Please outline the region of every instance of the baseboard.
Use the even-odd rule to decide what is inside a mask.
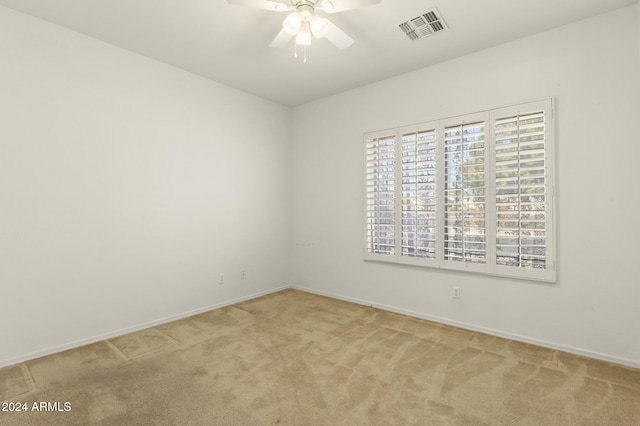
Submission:
[[[281,291],[292,287],[290,285],[264,291],[237,298],[224,301],[216,304],[210,305],[193,310],[151,321],[129,327],[79,340],[36,351],[27,354],[12,358],[0,360],[0,368],[9,366],[34,359],[90,344],[120,336],[145,329],[162,324],[178,320],[213,310]]]
[[[633,360],[573,347],[536,339],[525,336],[510,333],[466,323],[404,309],[388,305],[374,303],[369,301],[345,296],[296,285],[291,285],[294,289],[310,293],[350,302],[422,319],[453,326],[472,331],[476,331],[487,334],[557,350],[630,367],[640,369],[640,362]]]

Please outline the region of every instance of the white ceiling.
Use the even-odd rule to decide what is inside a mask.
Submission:
[[[293,42],[284,49],[271,49],[268,45],[281,28],[285,14],[229,5],[226,0],[0,0],[1,5],[35,16],[106,42],[166,63],[287,106],[294,106],[350,89],[434,64],[632,4],[639,0],[385,0],[381,4],[326,16],[356,41],[346,50],[339,50],[324,39],[314,40],[308,50],[308,62],[293,58]],[[417,16],[436,6],[450,29],[414,42],[409,41],[398,27],[400,23]]]

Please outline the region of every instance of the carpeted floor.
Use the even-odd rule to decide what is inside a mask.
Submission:
[[[288,290],[120,337],[0,369],[0,399],[3,410],[14,410],[27,404],[27,411],[0,411],[1,425],[496,425],[640,425],[640,371],[543,348],[455,328],[293,290]]]

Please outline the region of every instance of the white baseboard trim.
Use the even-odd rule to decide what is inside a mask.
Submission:
[[[293,289],[341,300],[367,306],[422,319],[453,326],[464,329],[478,332],[544,347],[565,352],[635,368],[640,370],[640,362],[638,361],[614,356],[584,349],[564,345],[510,333],[462,322],[395,307],[388,305],[374,303],[369,301],[345,296],[302,286],[292,285]]]
[[[16,357],[0,360],[0,368],[6,367],[49,355],[109,339],[163,324],[189,317],[213,310],[281,291],[287,289],[291,288],[291,286],[283,286],[277,288],[244,296],[237,298],[228,300],[189,311],[155,320],[149,321],[141,324],[86,338],[40,350]]]

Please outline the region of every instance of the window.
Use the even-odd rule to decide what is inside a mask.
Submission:
[[[401,252],[403,256],[434,259],[436,255],[436,231],[437,227],[436,204],[436,131],[433,127],[426,130],[418,130],[402,135],[402,230]]]
[[[553,222],[553,119],[552,100],[548,99],[489,111],[461,116],[365,135],[366,165],[366,228],[365,259],[418,265],[548,281],[555,281]]]
[[[386,255],[394,255],[396,250],[395,226],[396,158],[396,140],[395,135],[374,136],[366,141],[367,174],[366,183],[367,215],[367,252]]]

